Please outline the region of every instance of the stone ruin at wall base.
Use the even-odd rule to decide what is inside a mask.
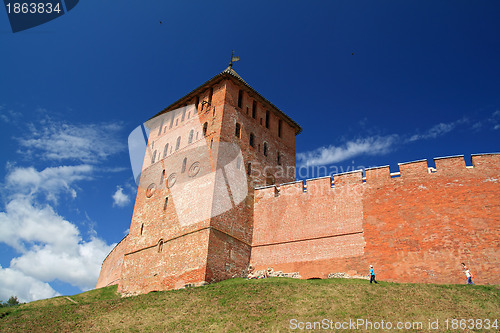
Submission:
[[[369,265],[374,265],[378,280],[418,283],[464,283],[465,279],[459,263],[466,262],[479,284],[500,284],[500,154],[472,154],[471,165],[467,167],[463,155],[434,159],[436,168],[429,168],[426,160],[399,164],[399,172],[391,173],[389,166],[366,169],[343,174],[295,182],[294,175],[270,174],[266,171],[295,166],[295,136],[302,130],[297,124],[253,89],[230,67],[161,112],[169,121],[160,125],[158,133],[151,131],[148,146],[159,147],[158,159],[146,155],[142,179],[155,179],[144,186],[139,186],[129,234],[115,247],[103,262],[96,288],[117,284],[123,296],[199,285],[245,275],[250,263],[257,270],[273,269],[273,276],[286,276],[299,278],[366,277]],[[248,175],[248,192],[239,201],[231,190],[231,175],[224,174],[233,207],[192,223],[185,224],[172,182],[181,182],[184,168],[191,179],[203,179],[198,174],[210,175],[221,161],[217,158],[207,173],[207,160],[194,161],[188,150],[196,141],[207,148],[212,159],[220,143],[233,143],[242,150],[236,167]],[[182,123],[189,127],[193,114],[171,111],[192,103],[199,128],[179,140],[181,144],[174,147],[175,142],[167,142],[166,135]],[[215,187],[204,193],[203,200],[210,202],[212,213],[218,205],[219,190]],[[182,192],[186,196],[193,196],[204,185],[199,183],[195,188]],[[172,172],[167,169],[172,165],[179,170]],[[157,182],[166,186],[150,187]]]

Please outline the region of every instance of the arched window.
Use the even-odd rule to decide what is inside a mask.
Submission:
[[[187,159],[188,158],[184,158],[182,165],[181,173],[184,173],[186,169]]]
[[[240,138],[241,132],[241,125],[238,123],[236,123],[235,136],[239,138]]]
[[[192,143],[193,140],[194,130],[191,130],[189,133],[188,144]]]
[[[167,156],[168,152],[169,144],[167,143],[164,147],[163,158],[165,158]]]
[[[176,147],[175,149],[177,152],[178,148],[179,150],[181,139],[180,135],[177,139],[176,143]]]
[[[205,122],[203,126],[203,136],[206,136],[208,126],[208,122]]]
[[[268,150],[268,146],[266,141],[264,144],[263,152],[264,156],[267,156]]]
[[[254,147],[255,143],[254,134],[252,133],[250,133],[250,138],[249,143],[251,147]]]
[[[153,153],[151,161],[152,164],[155,163],[157,151],[155,150]]]
[[[164,243],[163,239],[160,239],[158,242],[157,246],[158,250],[158,253],[161,253],[163,249],[163,245]]]
[[[164,183],[165,175],[165,169],[164,171],[163,169],[162,174],[160,181],[160,188],[163,187]]]

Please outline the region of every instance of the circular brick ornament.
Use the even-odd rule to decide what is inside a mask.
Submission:
[[[177,178],[177,177],[176,173],[171,173],[173,174],[170,174],[167,180],[167,187],[170,188],[175,185]]]
[[[152,183],[147,187],[146,192],[146,197],[148,198],[152,197],[156,189],[156,184],[154,183]]]
[[[192,164],[189,169],[188,174],[189,177],[195,177],[199,172],[201,168],[201,166],[199,162],[197,161]]]

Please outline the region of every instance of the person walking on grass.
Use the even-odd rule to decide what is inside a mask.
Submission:
[[[375,273],[372,265],[370,265],[370,283],[374,282],[374,283],[378,284],[378,283],[375,279]]]

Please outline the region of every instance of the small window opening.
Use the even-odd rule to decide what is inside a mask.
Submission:
[[[253,142],[255,141],[254,138],[254,134],[252,133],[250,133],[250,138],[249,143],[251,147],[254,147],[255,143]]]
[[[247,175],[250,176],[252,172],[252,166],[250,162],[249,162],[247,166]]]
[[[203,126],[203,136],[206,136],[208,126],[208,122],[205,122]]]
[[[163,245],[164,243],[163,239],[160,239],[158,242],[158,246],[157,244],[158,249],[158,253],[161,253],[163,249]]]
[[[243,92],[244,91],[240,90],[239,89],[238,98],[237,104],[240,109],[242,106]]]
[[[281,156],[279,151],[277,154],[277,164],[280,165],[281,165]]]
[[[140,235],[143,235],[144,225],[144,223],[142,223],[140,231]]]
[[[187,159],[188,158],[184,158],[182,165],[181,173],[184,173],[186,169]]]
[[[239,138],[240,138],[241,132],[241,125],[238,123],[236,123],[235,136]]]
[[[254,118],[256,118],[257,110],[257,105],[256,101],[253,101],[252,108],[252,118],[256,119]]]
[[[152,164],[155,163],[157,151],[155,150],[153,153],[151,161]]]
[[[166,210],[168,205],[168,198],[169,200],[168,195],[165,199],[163,210]]]
[[[265,157],[266,156],[267,156],[268,151],[268,147],[267,143],[264,143],[263,153]]]
[[[161,123],[159,127],[158,135],[160,135],[162,131],[164,121],[162,117],[162,119]]]
[[[278,125],[278,137],[281,137],[282,133],[282,120],[279,120]]]
[[[165,144],[164,148],[163,157],[164,159],[167,155],[168,153],[169,144],[167,144],[169,143]]]
[[[268,111],[266,111],[265,126],[265,127],[269,129],[270,125],[270,112]]]
[[[174,119],[175,114],[173,112],[171,115],[171,119],[169,127],[171,129],[173,127]]]
[[[210,88],[210,90],[208,100],[209,105],[211,106],[213,94],[213,88]]]
[[[192,143],[193,140],[194,130],[192,130],[189,132],[188,143],[188,144]]]
[[[180,136],[177,138],[175,150],[177,151],[180,147],[181,140],[181,136]]]
[[[198,111],[199,102],[199,98],[200,97],[196,96],[195,107],[196,111]]]

